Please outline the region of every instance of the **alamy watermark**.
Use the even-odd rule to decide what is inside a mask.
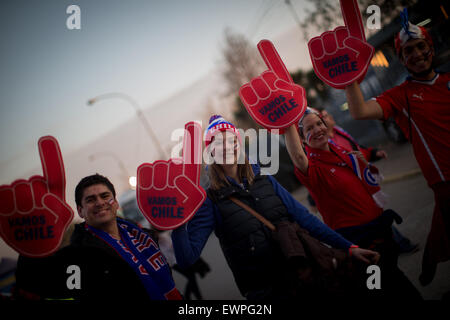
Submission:
[[[75,290],[73,289],[80,290],[81,288],[81,268],[77,265],[71,265],[67,267],[66,273],[69,275],[66,281],[66,285],[69,290]],[[366,272],[369,276],[366,281],[366,285],[369,290],[381,289],[381,271],[379,265],[369,265],[366,270]]]
[[[367,18],[366,25],[367,28],[372,30],[374,29],[378,30],[381,29],[381,11],[379,6],[377,5],[371,5],[367,7],[366,12],[370,16]]]
[[[81,10],[79,6],[77,5],[71,5],[67,7],[66,12],[66,13],[71,15],[66,19],[66,25],[67,29],[72,30],[77,30],[81,29]]]
[[[80,290],[81,288],[81,270],[79,266],[77,265],[71,265],[67,267],[66,272],[69,275],[66,281],[66,285],[69,290],[73,290],[75,289]]]
[[[66,14],[71,14],[66,20],[66,25],[67,29],[72,30],[81,30],[81,8],[77,5],[69,5],[66,9]],[[381,8],[377,5],[371,5],[367,7],[366,12],[369,16],[366,22],[366,27],[372,30],[376,29],[377,30],[381,29]]]
[[[369,290],[380,289],[381,289],[381,270],[379,266],[377,265],[369,265],[366,270],[366,273],[370,275],[367,279],[366,281],[366,285]]]

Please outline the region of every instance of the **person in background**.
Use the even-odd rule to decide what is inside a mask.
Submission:
[[[333,116],[324,109],[317,108],[317,110],[321,116],[328,128],[328,133],[330,141],[331,141],[339,146],[348,150],[359,151],[363,154],[364,158],[369,162],[375,162],[381,159],[386,159],[387,155],[386,151],[371,147],[365,147],[357,143],[355,139],[346,131],[342,128],[337,125]]]
[[[12,258],[6,257],[0,257],[0,302],[3,301],[9,300],[11,299],[16,280],[15,279],[15,273],[17,262],[17,260]]]
[[[171,268],[186,277],[187,281],[183,294],[184,300],[191,300],[191,294],[193,294],[197,300],[204,300],[200,290],[199,286],[197,282],[196,274],[198,273],[201,278],[204,278],[207,273],[210,272],[210,268],[208,264],[200,257],[193,265],[185,269],[176,264],[176,260],[173,247],[171,236],[171,231],[165,230],[158,230],[154,229],[157,233],[157,238],[160,249],[163,254],[168,262]]]
[[[376,98],[365,101],[359,85],[357,81],[345,88],[350,114],[356,119],[373,119],[386,120],[392,116],[412,145],[415,157],[429,186],[434,192],[435,204],[431,228],[424,251],[422,266],[422,272],[419,279],[422,285],[430,284],[436,272],[437,263],[450,260],[450,107],[450,74],[436,71],[433,64],[435,53],[432,39],[425,28],[409,23],[406,8],[402,14],[402,28],[395,38],[395,48],[399,58],[409,73],[408,78],[401,84],[383,93]]]

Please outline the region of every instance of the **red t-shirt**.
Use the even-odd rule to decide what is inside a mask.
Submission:
[[[361,225],[369,222],[381,215],[383,209],[377,206],[374,200],[352,169],[343,163],[337,164],[326,163],[309,158],[309,166],[305,175],[297,168],[295,168],[295,175],[303,185],[307,187],[316,204],[319,211],[327,225],[334,230],[345,227]],[[336,156],[336,163],[340,159]]]
[[[382,109],[384,114],[384,120],[393,117],[402,130],[405,135],[412,143],[415,156],[426,180],[430,186],[442,181],[450,181],[450,73],[444,73],[442,74],[437,74],[433,80],[427,81],[406,80],[404,83],[385,92],[376,98]],[[409,134],[411,128],[412,142]],[[411,121],[409,122],[409,114]]]

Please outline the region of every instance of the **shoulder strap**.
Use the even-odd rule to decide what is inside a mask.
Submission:
[[[237,199],[233,197],[229,197],[230,200],[250,213],[263,223],[266,226],[271,230],[274,231],[276,230],[276,227],[268,220],[258,213],[253,209],[244,203]]]

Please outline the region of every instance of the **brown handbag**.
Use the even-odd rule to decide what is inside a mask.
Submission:
[[[299,226],[298,223],[289,221],[280,221],[276,226],[253,209],[241,201],[231,196],[229,199],[253,215],[272,231],[272,237],[279,246],[287,260],[289,266],[296,269],[300,287],[307,290],[309,292],[314,291],[318,293],[343,294],[351,292],[356,292],[356,288],[361,285],[361,272],[357,270],[348,254],[345,250],[337,249],[329,247],[310,235],[307,231]]]

